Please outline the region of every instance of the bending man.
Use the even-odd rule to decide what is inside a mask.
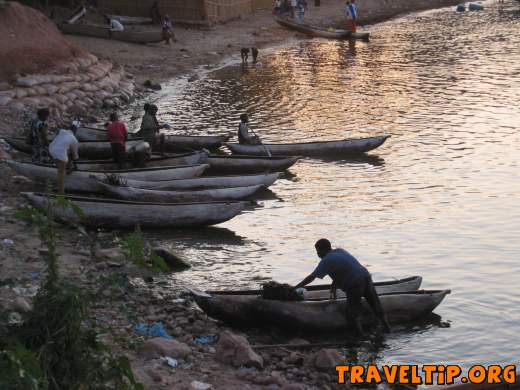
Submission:
[[[338,248],[333,250],[330,241],[326,239],[321,239],[316,242],[315,246],[317,253],[321,260],[314,271],[294,288],[302,287],[310,283],[316,278],[322,278],[329,274],[333,282],[331,288],[331,295],[335,300],[336,296],[336,287],[344,291],[347,297],[347,318],[353,325],[358,332],[362,335],[364,335],[360,319],[361,299],[364,297],[375,314],[381,322],[386,332],[390,332],[390,328],[383,311],[378,297],[373,284],[371,276],[367,269],[358,262],[353,256],[343,249]]]

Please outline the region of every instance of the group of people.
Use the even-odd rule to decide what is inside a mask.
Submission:
[[[162,38],[165,44],[170,44],[170,40],[174,40],[173,27],[173,23],[171,19],[167,14],[161,20],[161,30]],[[110,32],[118,32],[126,30],[123,23],[119,20],[113,18],[108,20]]]
[[[66,174],[75,169],[75,162],[79,157],[79,143],[76,137],[77,130],[81,127],[81,122],[77,119],[73,120],[69,125],[59,128],[54,139],[50,140],[47,122],[51,113],[47,107],[37,110],[36,116],[30,123],[27,135],[26,141],[31,147],[32,151],[31,162],[43,164],[53,164],[58,168],[57,179],[57,192],[63,195]],[[134,165],[142,166],[146,160],[150,157],[152,149],[164,154],[165,136],[159,131],[169,126],[160,124],[157,118],[158,106],[146,103],[144,107],[144,113],[141,123],[140,130],[136,133],[136,137],[142,137],[144,141],[133,147],[130,152],[125,145],[129,135],[125,124],[121,121],[116,113],[111,113],[106,127],[108,140],[111,146],[112,155],[119,169],[126,168],[129,154]]]
[[[306,0],[276,0],[274,7],[274,13],[277,15],[281,15],[285,13],[290,13],[292,18],[297,19],[302,22],[303,22],[308,4]],[[356,23],[358,16],[357,4],[355,4],[355,0],[347,0],[345,5],[346,25],[346,29],[351,32],[356,33]]]

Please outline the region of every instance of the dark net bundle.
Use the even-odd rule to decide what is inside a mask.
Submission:
[[[283,284],[272,281],[266,283],[262,285],[262,298],[270,300],[293,301],[298,301],[303,300],[303,297],[295,291],[293,287],[287,284]]]

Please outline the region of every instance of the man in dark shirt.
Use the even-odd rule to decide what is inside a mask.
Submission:
[[[378,297],[373,284],[371,276],[367,269],[358,262],[353,256],[343,249],[332,249],[330,241],[326,239],[321,239],[316,242],[315,246],[317,253],[321,260],[315,270],[294,288],[303,287],[310,283],[316,278],[322,278],[329,274],[333,282],[331,286],[331,297],[336,300],[336,287],[344,291],[347,297],[347,317],[359,333],[363,334],[359,313],[361,306],[361,299],[364,297],[371,308],[383,325],[385,331],[390,332],[390,328],[383,311]]]

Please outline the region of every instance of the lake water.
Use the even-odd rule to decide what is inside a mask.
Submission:
[[[262,67],[241,68],[238,60],[191,84],[181,80],[167,87],[159,104],[163,119],[171,123],[175,132],[187,127],[194,134],[215,134],[237,129],[239,113],[250,112],[251,126],[265,141],[282,142],[331,139],[388,134],[392,137],[366,159],[325,161],[304,159],[290,170],[290,175],[276,183],[259,207],[213,229],[161,233],[156,239],[185,253],[194,265],[191,270],[172,277],[172,283],[188,283],[202,289],[256,287],[265,280],[297,283],[318,263],[312,244],[321,237],[329,237],[335,246],[346,248],[368,267],[376,281],[422,274],[424,289],[453,289],[436,311],[451,327],[425,326],[414,329],[396,327],[376,357],[379,362],[414,363],[450,362],[468,365],[478,363],[510,363],[519,361],[520,299],[520,137],[518,133],[520,114],[520,3],[486,4],[485,12],[456,13],[453,8],[416,14],[371,27],[371,43],[317,40],[305,40],[261,54]]]

